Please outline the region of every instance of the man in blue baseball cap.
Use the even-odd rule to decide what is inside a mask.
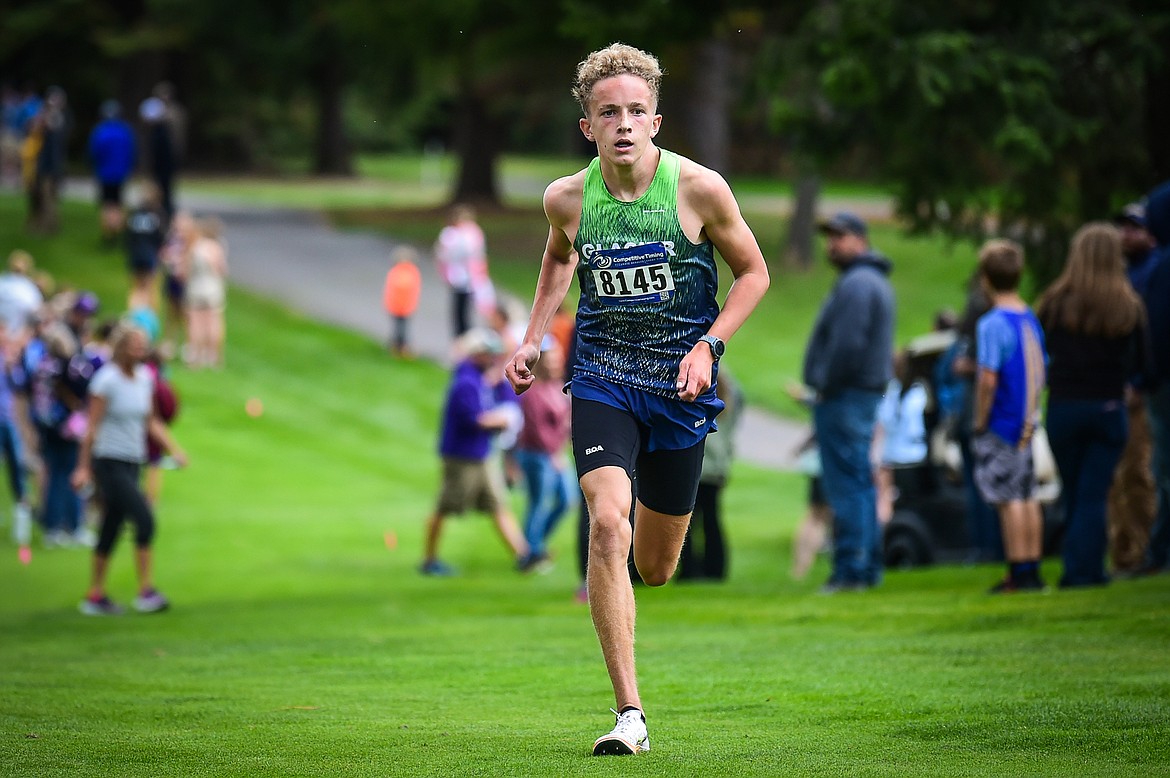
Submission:
[[[866,222],[856,214],[849,212],[838,212],[827,220],[820,223],[819,232],[830,236],[837,235],[855,235],[866,241],[868,240],[868,228]]]
[[[854,213],[840,211],[818,226],[827,237],[829,261],[839,270],[839,278],[823,304],[812,331],[805,354],[803,381],[817,393],[813,416],[822,462],[822,483],[834,515],[834,548],[833,573],[822,591],[832,593],[870,588],[880,582],[882,569],[882,538],[876,511],[876,493],[869,457],[878,406],[892,375],[895,296],[887,277],[893,267],[888,259],[870,247],[866,222]]]
[[[1127,273],[1134,288],[1140,295],[1144,295],[1151,271],[1156,263],[1149,261],[1154,257],[1156,242],[1149,229],[1145,204],[1140,202],[1127,204],[1114,218],[1114,224],[1121,230],[1123,249],[1126,259]]]

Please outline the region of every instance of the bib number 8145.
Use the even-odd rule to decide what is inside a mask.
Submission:
[[[657,299],[668,300],[674,290],[674,280],[667,263],[630,267],[593,270],[599,296],[604,302],[615,303],[625,303],[642,302]]]

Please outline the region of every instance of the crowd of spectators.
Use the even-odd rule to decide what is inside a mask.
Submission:
[[[1037,296],[1035,314],[1019,292],[1026,264],[1022,245],[998,238],[982,246],[963,315],[948,317],[928,346],[936,357],[927,370],[906,368],[910,349],[894,354],[888,275],[893,265],[869,248],[867,224],[854,214],[838,214],[823,224],[840,278],[825,302],[810,340],[804,378],[810,389],[797,391],[814,409],[819,450],[813,504],[795,548],[794,572],[801,577],[809,569],[811,549],[824,543],[815,517],[831,515],[833,571],[824,592],[861,590],[881,583],[884,531],[898,502],[894,470],[939,464],[968,489],[964,528],[971,561],[1005,561],[1008,573],[991,590],[999,594],[1048,588],[1039,568],[1046,552],[1061,556],[1061,588],[1106,585],[1111,579],[1166,571],[1170,547],[1170,441],[1167,437],[1170,346],[1170,187],[1168,182],[1107,220],[1086,224],[1075,234],[1061,274]],[[1056,517],[1050,533],[1044,515]]]
[[[3,347],[3,375],[0,384],[0,436],[13,504],[12,539],[26,549],[38,538],[43,548],[92,547],[96,540],[98,503],[90,489],[72,483],[83,441],[89,428],[90,389],[93,376],[112,358],[111,336],[129,326],[141,331],[132,311],[107,317],[96,294],[57,283],[48,273],[36,272],[33,257],[21,249],[9,254],[7,272],[0,274],[0,343]],[[153,347],[146,356],[151,368],[155,396],[164,402],[160,412],[169,418],[177,411],[174,388],[168,380],[164,357]],[[161,450],[148,464],[158,467],[164,464]]]
[[[1037,297],[1035,316],[1018,295],[1024,249],[1011,242],[985,245],[962,315],[939,330],[951,336],[930,374],[915,373],[894,346],[894,263],[869,244],[868,224],[853,213],[837,213],[821,225],[840,276],[813,326],[804,367],[819,454],[810,516],[830,517],[832,568],[825,592],[861,590],[882,582],[883,536],[898,503],[897,471],[939,457],[935,444],[954,445],[956,474],[969,491],[965,520],[971,561],[1006,560],[1009,572],[996,591],[1041,588],[1035,456],[1051,454],[1060,480],[1062,586],[1103,585],[1112,578],[1165,569],[1170,551],[1167,433],[1167,277],[1170,273],[1170,195],[1165,184],[1109,221],[1086,225],[1075,237],[1062,275]],[[100,236],[126,248],[131,287],[122,318],[140,328],[161,355],[178,354],[192,367],[220,367],[224,360],[227,253],[220,223],[176,210],[174,184],[183,147],[185,115],[169,84],[159,84],[130,120],[115,99],[103,102],[86,147],[98,191]],[[95,295],[72,289],[57,290],[26,253],[15,250],[0,281],[0,339],[7,357],[0,407],[0,438],[14,501],[13,534],[27,547],[35,523],[46,547],[92,545],[94,534],[70,480],[85,427],[88,381],[107,359],[114,322],[101,319]],[[547,539],[579,497],[566,452],[568,421],[562,386],[572,359],[571,315],[547,338],[540,390],[516,404],[489,382],[499,401],[481,404],[478,434],[485,437],[494,505],[507,506],[496,484],[523,486],[529,502],[522,522],[489,508],[521,571],[545,570],[552,564]],[[0,133],[0,177],[23,188],[28,198],[28,230],[46,235],[57,231],[68,141],[76,121],[64,89],[4,86]],[[518,340],[514,314],[491,286],[484,236],[471,207],[456,206],[434,247],[438,271],[448,287],[463,384],[471,364],[482,377],[499,373],[485,358],[509,355]],[[730,452],[715,444],[709,457],[699,509],[683,554],[682,578],[724,578],[727,567],[718,503]],[[399,252],[384,291],[392,354],[410,357],[409,321],[418,304],[421,281],[414,253]],[[437,557],[437,538],[448,507],[488,506],[465,497],[442,504],[431,522],[424,571],[447,571]],[[825,522],[809,521],[794,568],[803,575]],[[1024,532],[1012,504],[1018,499],[1028,506]],[[728,408],[741,405],[728,376]],[[454,435],[449,407],[443,436]],[[133,185],[136,170],[150,179]]]
[[[153,510],[161,491],[163,470],[183,463],[186,457],[164,428],[179,410],[178,394],[168,378],[168,360],[179,356],[191,367],[221,367],[224,355],[227,255],[221,223],[176,210],[173,188],[183,143],[184,114],[168,84],[160,84],[139,107],[137,126],[126,119],[117,100],[104,101],[85,148],[97,187],[99,244],[107,250],[124,250],[129,279],[125,305],[62,282],[37,268],[29,252],[13,249],[0,282],[0,348],[4,357],[0,385],[0,442],[13,502],[12,537],[27,564],[34,549],[94,548],[93,580],[80,609],[88,615],[110,615],[123,610],[105,592],[105,575],[112,548],[124,519],[135,525],[135,564],[141,584],[135,608],[149,613],[167,608],[167,600],[152,586],[150,546],[154,535]],[[27,233],[52,236],[61,228],[58,202],[65,176],[69,138],[76,120],[60,86],[44,90],[6,85],[3,91],[3,121],[0,136],[0,175],[3,185],[22,188],[27,198]]]
[[[130,122],[120,102],[110,98],[101,103],[85,144],[87,160],[94,176],[100,210],[99,217],[102,238],[109,246],[116,243],[121,233],[126,189],[135,172],[140,170],[156,187],[159,203],[168,220],[176,214],[174,188],[183,155],[186,135],[186,114],[169,82],[160,82],[139,105],[134,125]],[[0,184],[23,190],[27,199],[26,229],[33,234],[55,234],[60,228],[59,200],[68,169],[70,141],[78,122],[64,88],[55,85],[41,90],[32,85],[5,83],[0,92]]]

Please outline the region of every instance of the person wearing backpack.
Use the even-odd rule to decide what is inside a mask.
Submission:
[[[162,357],[156,349],[151,351],[144,362],[153,377],[152,403],[155,414],[167,427],[171,426],[178,414],[180,403],[177,392],[166,376]],[[171,469],[172,463],[158,443],[148,435],[147,440],[147,457],[144,481],[144,492],[148,502],[152,507],[156,506],[161,495],[163,474],[164,469]]]

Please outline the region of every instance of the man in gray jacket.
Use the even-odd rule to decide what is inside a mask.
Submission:
[[[827,593],[864,589],[880,583],[882,566],[882,539],[876,512],[876,495],[869,455],[878,405],[892,376],[894,293],[887,278],[892,266],[888,259],[869,247],[867,223],[853,213],[838,213],[819,227],[828,238],[830,262],[839,269],[840,277],[822,305],[807,346],[803,374],[804,382],[818,393],[813,416],[822,462],[822,482],[834,516],[834,557],[832,574],[823,591]]]

